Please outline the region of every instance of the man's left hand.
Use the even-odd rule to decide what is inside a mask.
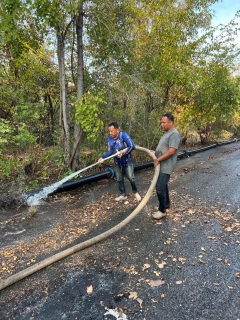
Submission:
[[[124,149],[119,151],[120,153],[116,156],[119,158],[120,158],[125,154],[125,150]]]

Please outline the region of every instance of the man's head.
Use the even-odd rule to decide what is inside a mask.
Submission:
[[[115,139],[118,137],[119,131],[119,126],[117,122],[111,122],[108,126],[110,136]]]
[[[165,131],[169,131],[174,128],[174,117],[171,113],[167,113],[162,116],[161,124],[161,128]]]

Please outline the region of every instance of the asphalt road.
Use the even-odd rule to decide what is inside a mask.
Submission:
[[[0,319],[20,319],[57,320],[62,319],[101,320],[121,319],[134,320],[206,320],[240,320],[240,226],[239,222],[240,210],[240,142],[227,145],[208,150],[180,160],[170,181],[171,212],[158,223],[150,217],[157,203],[155,193],[137,217],[121,230],[106,240],[60,261],[24,279],[0,292]],[[2,258],[6,268],[7,258],[14,251],[19,262],[14,271],[18,271],[31,264],[31,249],[35,261],[39,261],[64,247],[61,243],[60,233],[68,236],[67,247],[101,233],[119,222],[129,214],[137,205],[130,191],[128,201],[118,205],[112,202],[117,193],[116,180],[105,180],[71,192],[68,196],[68,201],[63,202],[64,194],[49,199],[31,218],[13,221],[5,225],[6,212],[2,212],[0,233]],[[140,193],[143,197],[153,176],[153,168],[136,172]],[[34,252],[31,245],[36,240],[43,243],[43,234],[49,237],[43,248],[49,247],[49,252],[42,251]],[[79,224],[77,228],[86,230],[71,240],[71,230],[75,230],[73,224]],[[20,259],[14,248],[23,248],[27,244],[27,249]],[[50,233],[55,228],[59,228],[59,239],[57,233]],[[71,229],[67,229],[67,221],[72,222]],[[50,239],[57,239],[52,247]]]

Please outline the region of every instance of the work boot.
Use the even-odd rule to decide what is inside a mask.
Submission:
[[[141,200],[141,197],[139,193],[135,193],[135,197],[138,202],[142,201]]]
[[[115,198],[115,201],[122,201],[127,199],[127,196],[120,195],[119,197]]]
[[[158,220],[166,216],[166,212],[156,211],[158,212],[156,212],[153,214],[152,215],[153,218],[157,220]]]

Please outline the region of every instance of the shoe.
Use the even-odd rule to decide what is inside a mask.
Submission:
[[[141,200],[141,197],[139,193],[135,193],[135,197],[138,202],[142,201]]]
[[[157,220],[158,220],[166,216],[166,212],[156,211],[158,212],[156,212],[153,214],[152,215],[153,218]]]
[[[120,201],[128,199],[127,198],[127,196],[120,195],[119,197],[115,198],[115,201]]]

